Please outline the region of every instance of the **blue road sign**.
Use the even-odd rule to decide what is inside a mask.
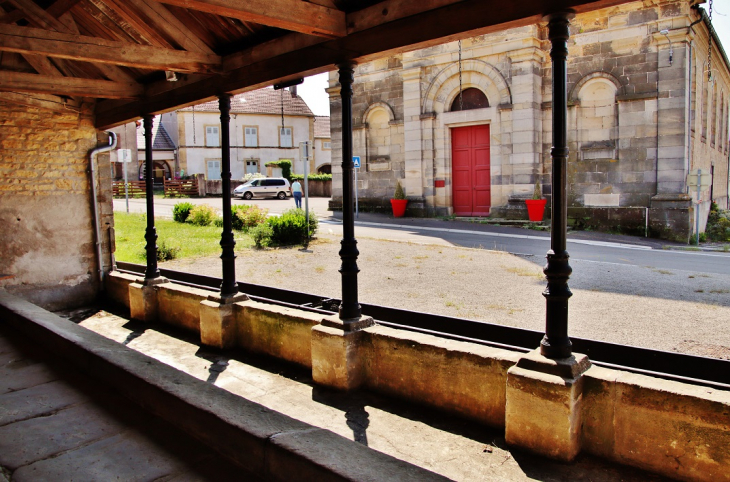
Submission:
[[[354,168],[360,168],[361,166],[361,161],[359,156],[353,156],[353,160]]]

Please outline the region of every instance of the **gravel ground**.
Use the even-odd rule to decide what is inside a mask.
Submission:
[[[381,240],[358,236],[359,296],[361,302],[486,321],[498,324],[544,331],[545,301],[541,294],[546,284],[541,270],[545,259],[519,257],[502,252],[437,245]],[[730,275],[705,274],[693,272],[571,260],[573,274],[569,283],[573,294],[570,303],[570,336],[720,358],[730,359]],[[258,250],[249,249],[237,251],[236,272],[238,280],[337,298],[341,296],[340,258],[338,254],[341,238],[324,232],[310,246],[311,254],[295,248]],[[178,260],[162,263],[161,267],[221,277],[221,260],[216,256],[203,258]]]

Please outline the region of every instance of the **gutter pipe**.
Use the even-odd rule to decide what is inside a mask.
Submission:
[[[108,132],[109,138],[109,145],[97,147],[93,149],[89,152],[89,162],[91,181],[92,207],[92,211],[95,233],[95,243],[100,285],[100,291],[104,291],[104,277],[102,255],[102,251],[101,232],[97,202],[96,179],[97,175],[94,161],[98,154],[110,151],[117,146],[117,135],[113,132]]]

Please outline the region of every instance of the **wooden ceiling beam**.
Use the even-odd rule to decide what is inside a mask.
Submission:
[[[70,11],[70,9],[82,0],[58,0],[46,9],[46,12],[53,17],[58,18],[62,15]]]
[[[117,41],[113,41],[92,37],[66,34],[33,28],[8,25],[0,33],[0,51],[6,51],[22,53],[38,54],[80,61],[95,62],[146,69],[209,73],[217,71],[221,63],[221,58],[215,55],[152,47]]]
[[[143,87],[135,83],[124,83],[101,80],[49,76],[5,71],[0,77],[0,91],[13,92],[24,92],[56,95],[114,99],[121,98],[140,98],[143,94]]]
[[[345,13],[339,10],[299,0],[157,0],[163,3],[254,23],[312,35],[333,38],[342,37],[346,35]]]
[[[395,20],[385,20],[373,27],[351,33],[346,38],[322,40],[294,33],[223,58],[225,77],[202,78],[193,82],[181,82],[176,85],[151,84],[147,86],[145,100],[121,106],[103,102],[97,105],[96,127],[104,128],[120,124],[145,112],[158,113],[171,110],[180,105],[188,105],[221,92],[238,93],[272,84],[288,78],[333,70],[336,64],[348,60],[364,62],[387,56],[511,28],[542,22],[544,14],[572,7],[580,13],[626,3],[630,0],[598,0],[588,3],[583,0],[522,0],[518,2],[501,2],[485,0],[465,0],[455,3],[438,0],[428,0],[423,4],[429,8],[433,2],[442,2],[444,6],[411,14]],[[404,13],[410,6],[404,5],[400,11]],[[392,0],[396,3],[402,3],[406,0]]]
[[[68,30],[66,26],[39,6],[32,0],[9,0],[15,7],[23,11],[27,14],[26,18],[33,23],[44,29],[51,30],[55,30],[59,32],[65,32]]]
[[[175,42],[182,48],[188,51],[212,54],[216,53],[189,29],[188,27],[175,16],[162,4],[154,0],[125,0],[129,5],[133,6],[144,15],[152,26],[166,35]]]

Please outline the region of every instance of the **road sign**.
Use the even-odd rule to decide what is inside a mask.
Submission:
[[[361,161],[359,156],[353,156],[353,160],[354,168],[360,168],[361,166]]]
[[[118,157],[117,155],[118,161],[119,162],[127,162],[127,163],[132,161],[131,150],[132,149],[118,149],[117,151]]]
[[[711,174],[708,170],[694,169],[689,172],[687,183],[689,187],[699,187],[704,190],[710,186],[712,181]]]

